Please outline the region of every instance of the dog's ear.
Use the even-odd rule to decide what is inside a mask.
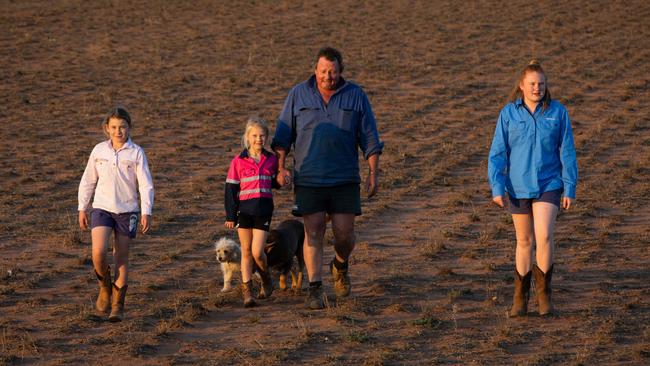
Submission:
[[[278,239],[278,234],[276,230],[271,230],[266,240],[267,245],[268,244],[271,243],[275,243]]]

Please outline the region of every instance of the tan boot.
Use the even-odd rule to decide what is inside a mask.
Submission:
[[[539,315],[543,316],[549,314],[553,312],[553,308],[551,298],[552,289],[551,288],[551,284],[553,269],[553,264],[545,274],[537,265],[534,265],[533,270],[535,281],[535,288],[539,306]]]
[[[308,309],[315,310],[324,309],[323,292],[322,286],[313,286],[309,285],[308,295],[305,304]]]
[[[260,299],[264,299],[269,298],[272,293],[274,290],[274,285],[268,269],[268,267],[266,271],[259,270],[259,273],[262,280],[262,285],[259,292],[258,297]]]
[[[510,311],[510,317],[514,317],[526,315],[528,310],[527,306],[528,306],[529,293],[530,287],[531,274],[530,270],[525,276],[521,277],[515,268],[515,290],[513,298],[513,303],[512,307]]]
[[[106,272],[102,275],[99,274],[95,271],[98,280],[99,288],[99,293],[98,297],[96,301],[96,309],[102,314],[107,314],[110,312],[111,304],[111,279],[110,266],[106,268]]]
[[[252,295],[252,281],[248,280],[250,281],[242,283],[242,293],[243,297],[244,307],[249,308],[247,307],[252,307],[257,305]]]
[[[336,297],[346,297],[350,294],[351,286],[350,281],[348,273],[348,269],[337,269],[334,263],[334,258],[330,263],[330,269],[334,282],[333,286]]]
[[[124,285],[122,288],[118,288],[115,284],[113,284],[112,291],[112,301],[111,312],[109,317],[109,321],[114,322],[119,322],[123,320],[124,316],[124,303],[128,285]]]

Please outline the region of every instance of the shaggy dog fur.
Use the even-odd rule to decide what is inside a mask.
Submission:
[[[216,259],[220,263],[224,284],[221,292],[225,292],[232,289],[232,277],[235,272],[240,271],[241,255],[241,250],[239,245],[234,240],[227,238],[222,238],[215,243]]]

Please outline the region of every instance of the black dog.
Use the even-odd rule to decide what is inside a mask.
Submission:
[[[284,220],[276,228],[270,231],[266,243],[265,250],[268,266],[280,272],[279,287],[282,290],[286,290],[287,286],[286,281],[286,275],[291,271],[292,283],[292,290],[297,293],[301,291],[304,266],[303,248],[304,236],[304,226],[300,221],[294,220]],[[293,262],[294,256],[297,260],[297,269],[294,269]]]

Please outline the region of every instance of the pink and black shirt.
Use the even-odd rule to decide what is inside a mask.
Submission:
[[[232,160],[228,173],[225,186],[225,198],[226,220],[237,222],[237,217],[240,212],[253,216],[270,216],[273,212],[273,207],[272,188],[276,188],[279,186],[274,182],[278,171],[278,161],[275,155],[263,149],[259,163],[250,157],[247,150],[245,150]]]

